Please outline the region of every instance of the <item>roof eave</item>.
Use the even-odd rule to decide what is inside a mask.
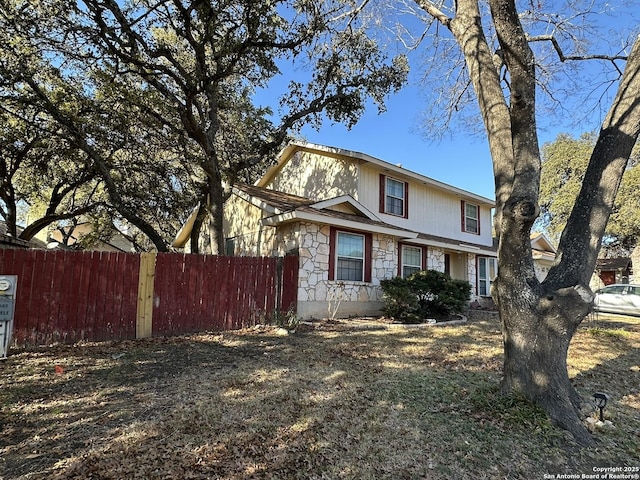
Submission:
[[[383,225],[365,224],[359,222],[341,218],[329,217],[325,215],[295,210],[261,219],[261,224],[267,226],[273,226],[294,221],[306,221],[352,229],[365,231],[409,239],[417,238],[418,233]]]
[[[463,252],[486,256],[497,257],[497,251],[491,247],[466,243],[461,241],[457,242],[453,241],[448,242],[435,239],[418,238],[412,242],[415,244],[441,248],[449,250],[463,251]]]
[[[371,156],[360,152],[310,143],[294,142],[290,142],[285,148],[281,150],[276,164],[269,168],[262,178],[257,181],[254,185],[263,187],[269,183],[286,161],[298,150],[312,150],[318,152],[352,158],[364,162],[376,165],[388,171],[404,177],[409,178],[424,184],[474,201],[478,203],[492,208],[495,207],[495,201],[485,197],[436,180]]]

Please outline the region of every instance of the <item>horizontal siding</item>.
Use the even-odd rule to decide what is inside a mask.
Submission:
[[[481,206],[480,235],[467,234],[461,231],[461,196],[447,193],[417,182],[409,180],[409,219],[401,217],[379,213],[379,173],[387,174],[381,169],[364,164],[360,169],[360,194],[358,200],[365,206],[378,215],[381,220],[387,223],[422,233],[444,237],[464,242],[492,246],[491,209]],[[407,181],[406,177],[398,180]]]

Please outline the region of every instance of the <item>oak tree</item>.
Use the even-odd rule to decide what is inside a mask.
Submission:
[[[125,4],[112,0],[84,0],[75,14],[80,42],[90,44],[100,61],[117,77],[136,78],[159,102],[140,106],[173,132],[179,132],[198,149],[197,161],[200,173],[199,211],[191,235],[192,249],[197,250],[200,228],[208,217],[212,253],[222,252],[224,245],[222,234],[223,206],[235,181],[259,162],[272,161],[291,131],[323,114],[336,121],[354,124],[369,98],[381,105],[388,92],[400,87],[406,75],[406,66],[401,56],[388,61],[375,42],[368,38],[358,15],[358,3],[351,1],[300,1],[282,0],[267,2],[248,0],[203,1],[169,0],[154,2],[143,0]],[[294,60],[307,74],[290,81],[288,91],[279,101],[279,113],[253,103],[255,89],[268,87],[268,81],[281,74],[279,63]]]
[[[88,0],[77,2],[54,0],[46,2],[1,2],[2,51],[0,81],[9,92],[19,91],[23,99],[43,110],[64,129],[66,140],[85,154],[99,175],[112,208],[125,221],[142,231],[159,251],[168,250],[167,231],[175,233],[174,224],[179,215],[173,215],[165,228],[155,223],[149,205],[173,214],[181,207],[185,216],[198,204],[200,209],[192,232],[192,246],[197,251],[199,231],[207,222],[212,253],[223,251],[222,209],[233,183],[272,161],[290,133],[307,122],[320,122],[322,116],[352,126],[370,99],[383,109],[384,97],[403,83],[408,69],[402,55],[391,59],[366,34],[366,25],[357,15],[361,7],[356,1],[330,1],[326,2],[282,0],[272,2],[175,0],[120,2],[112,0]],[[144,172],[157,172],[168,163],[162,154],[145,163],[139,153],[150,139],[157,140],[167,138],[164,148],[175,177],[174,194],[166,195],[173,180],[165,175],[157,193],[140,181]],[[279,105],[278,111],[255,104],[255,90],[268,88],[270,80],[281,75],[281,63],[295,63],[299,78],[290,79],[286,94],[270,103]],[[183,158],[179,165],[174,161],[181,150]]]
[[[544,230],[553,239],[557,242],[565,225],[580,189],[589,160],[590,154],[596,142],[596,136],[592,133],[586,133],[577,138],[567,134],[561,134],[552,142],[542,145],[542,162],[540,196],[541,215],[536,222],[536,227]],[[607,225],[599,257],[629,256],[637,244],[640,237],[640,200],[637,194],[640,183],[640,168],[637,147],[630,159],[619,189],[611,216]]]
[[[158,250],[168,250],[168,241],[152,223],[140,205],[153,207],[154,203],[149,197],[156,182],[147,185],[139,182],[133,196],[122,186],[133,177],[122,171],[121,165],[135,150],[137,157],[146,159],[146,165],[140,164],[131,168],[145,173],[140,179],[157,180],[150,172],[157,172],[153,159],[140,154],[140,147],[148,148],[148,140],[136,111],[128,107],[125,96],[110,96],[111,82],[95,64],[87,63],[91,56],[68,34],[70,9],[68,2],[4,2],[0,3],[0,94],[3,99],[1,107],[7,118],[29,123],[29,129],[37,133],[42,143],[53,145],[58,138],[63,148],[56,148],[54,156],[46,155],[37,157],[32,164],[21,163],[21,177],[36,178],[41,171],[48,182],[53,182],[54,199],[59,205],[61,194],[73,193],[74,204],[83,203],[82,210],[65,211],[66,218],[81,215],[87,215],[101,205],[145,234]],[[64,177],[71,177],[75,183],[75,171],[83,179],[89,179],[94,183],[80,196],[79,185],[71,184]],[[51,214],[27,227],[22,235],[30,235],[50,222]],[[56,187],[53,170],[63,176],[63,183]],[[15,145],[29,145],[28,136],[15,140]],[[15,187],[18,176],[5,177]],[[176,177],[168,176],[164,182],[176,183]],[[100,199],[92,204],[85,202],[89,198]],[[28,111],[35,111],[37,115],[30,115]],[[142,195],[146,199],[136,202]]]
[[[499,271],[492,288],[492,295],[497,305],[503,327],[504,355],[504,374],[501,386],[506,393],[520,393],[544,409],[557,424],[571,432],[579,442],[591,445],[593,438],[581,420],[582,399],[570,381],[566,361],[569,344],[577,328],[592,308],[593,295],[589,285],[606,225],[614,207],[614,200],[629,158],[640,131],[640,40],[636,39],[627,55],[596,56],[611,61],[627,61],[617,85],[617,93],[597,135],[576,200],[560,239],[555,263],[542,283],[535,276],[529,232],[540,212],[539,197],[541,158],[537,127],[536,96],[541,65],[532,48],[533,41],[547,41],[562,60],[567,61],[575,57],[566,53],[555,34],[561,32],[561,11],[545,12],[543,2],[523,2],[521,10],[514,0],[487,0],[488,10],[478,0],[459,0],[452,2],[416,0],[416,4],[443,30],[447,31],[464,58],[469,87],[473,89],[490,148],[495,180],[496,207],[494,220],[498,246]],[[527,21],[537,9],[546,14],[547,30],[541,34],[527,30]]]

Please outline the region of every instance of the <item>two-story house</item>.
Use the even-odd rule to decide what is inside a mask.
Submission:
[[[379,314],[382,304],[380,283],[382,279],[408,275],[421,269],[434,269],[449,273],[453,278],[467,280],[472,284],[474,298],[488,297],[490,284],[496,273],[496,250],[493,245],[491,219],[494,201],[432,179],[362,153],[319,145],[292,143],[282,151],[276,164],[254,185],[236,185],[225,209],[226,254],[268,256],[295,254],[299,256],[298,315],[303,318],[342,317]]]

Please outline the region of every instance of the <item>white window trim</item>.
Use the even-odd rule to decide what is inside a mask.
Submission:
[[[400,273],[402,278],[406,278],[404,274],[404,267],[418,267],[419,271],[422,270],[423,264],[422,259],[423,253],[423,247],[416,246],[410,245],[401,245],[401,257],[402,259]],[[420,252],[419,261],[419,265],[407,264],[405,261],[406,257],[405,253],[405,249],[415,249]]]
[[[336,233],[335,246],[336,244],[335,263],[334,267],[335,275],[335,280],[340,281],[364,281],[365,277],[365,264],[367,256],[365,251],[366,247],[366,240],[364,234],[338,230]],[[362,257],[356,257],[344,255],[339,255],[340,245],[340,235],[342,234],[356,236],[361,237],[362,241]],[[340,274],[340,271],[338,267],[340,258],[345,259],[352,259],[361,260],[362,262],[361,280],[351,280],[343,279],[339,278]]]
[[[406,182],[389,176],[385,176],[385,192],[384,209],[384,213],[391,215],[402,217],[404,216],[406,207],[406,200],[405,196],[406,188]],[[387,197],[401,200],[402,208],[400,213],[391,212],[387,210]],[[389,194],[387,189],[389,180],[402,184],[402,197],[399,197]]]
[[[493,257],[489,257],[479,256],[477,264],[477,288],[478,290],[477,294],[482,297],[489,297],[491,294],[491,287],[495,279],[495,276],[492,278],[489,277],[491,269],[488,263],[494,263],[494,270],[497,276],[498,267],[497,258]],[[484,260],[487,262],[485,270],[487,277],[480,277],[480,262]],[[487,283],[487,289],[486,293],[480,293],[480,282],[483,281]]]

